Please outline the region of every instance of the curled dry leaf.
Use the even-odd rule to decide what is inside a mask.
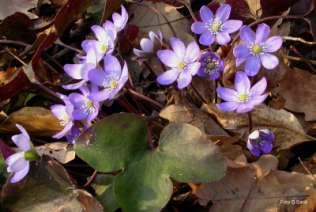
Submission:
[[[144,2],[141,4],[132,4],[129,9],[129,14],[136,14],[134,18],[130,22],[131,25],[136,25],[141,29],[146,32],[152,31],[156,31],[160,30],[163,34],[165,39],[169,39],[170,37],[175,36],[185,41],[191,41],[195,39],[192,36],[190,28],[191,22],[187,19],[180,13],[178,12],[176,7],[165,4],[160,2],[156,3],[150,2]]]
[[[267,128],[271,130],[275,133],[276,137],[275,150],[277,152],[283,149],[287,149],[294,145],[311,139],[306,134],[303,128],[297,118],[291,113],[285,110],[278,110],[262,105],[255,108],[251,113],[253,125],[253,129]],[[249,123],[249,120],[247,114],[239,114],[231,112],[227,113],[221,111],[213,104],[208,105],[204,105],[203,108],[211,114],[215,116],[217,120],[225,129],[240,133],[242,135],[247,135]]]
[[[25,107],[10,114],[6,120],[0,123],[0,133],[12,133],[17,132],[15,125],[17,123],[21,125],[31,134],[42,136],[51,136],[56,133],[62,130],[63,127],[60,124],[57,118],[52,114],[50,110],[40,107]]]
[[[71,149],[70,149],[68,144],[64,142],[56,142],[52,143],[49,143],[41,146],[37,146],[36,149],[37,153],[41,156],[45,155],[53,158],[60,162],[60,163],[65,164],[75,159],[75,151]]]
[[[31,170],[28,176],[21,182],[14,184],[8,182],[4,185],[2,190],[3,206],[9,211],[26,212],[30,211],[34,212],[51,211],[67,211],[71,212],[84,211],[89,211],[102,212],[103,210],[102,206],[92,195],[85,191],[76,188],[64,167],[55,161],[45,158],[37,164],[32,164]]]
[[[227,175],[219,181],[201,185],[198,189],[196,195],[198,196],[200,204],[205,205],[211,200],[213,204],[209,211],[221,211],[230,212],[241,211],[245,212],[260,211],[294,211],[294,208],[299,206],[299,204],[287,204],[287,202],[296,201],[296,202],[300,201],[304,204],[305,199],[316,191],[315,187],[316,183],[311,176],[293,172],[291,173],[275,170],[277,161],[278,160],[271,155],[267,155],[260,158],[258,162],[251,164],[242,166],[238,166],[228,169]]]
[[[204,132],[209,135],[214,136],[229,136],[209,115],[200,109],[182,105],[170,105],[163,109],[162,110],[159,114],[160,117],[169,120],[170,122],[181,123],[188,123],[197,127],[203,132]]]
[[[306,71],[298,69],[288,69],[282,80],[278,83],[280,84],[278,88],[276,88],[276,92],[282,96],[285,100],[285,108],[295,112],[304,113],[306,121],[311,121],[316,120],[316,106],[315,108],[316,100],[316,75],[310,73]]]

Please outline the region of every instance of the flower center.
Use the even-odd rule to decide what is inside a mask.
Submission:
[[[216,33],[220,32],[221,28],[221,21],[220,20],[216,20],[216,19],[211,23],[210,27],[210,31],[214,33]]]
[[[245,94],[240,94],[239,96],[239,100],[240,102],[244,102],[248,101],[249,97],[248,94],[247,94],[243,93]]]
[[[114,79],[112,79],[109,84],[110,84],[110,88],[112,89],[116,89],[118,86],[118,81]]]
[[[254,54],[260,54],[261,53],[263,49],[261,45],[257,44],[253,44],[251,47],[251,52]]]
[[[186,64],[182,62],[178,64],[178,68],[182,70],[185,69],[186,65]]]
[[[101,43],[100,47],[99,45],[100,52],[101,52],[105,53],[108,49],[108,47],[106,43]]]
[[[205,73],[210,75],[211,74],[214,72],[218,65],[218,61],[217,60],[207,59],[204,71],[205,71]]]
[[[69,116],[65,110],[62,114],[61,119],[59,121],[62,126],[65,126],[69,121]]]

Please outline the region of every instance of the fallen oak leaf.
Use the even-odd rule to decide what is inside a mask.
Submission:
[[[280,150],[287,149],[294,145],[311,139],[311,137],[306,134],[303,128],[297,118],[291,113],[285,110],[277,110],[264,105],[260,105],[254,109],[251,113],[253,125],[253,129],[262,128],[267,128],[274,132],[276,136],[276,140],[274,145],[276,153],[280,151]],[[249,127],[249,120],[247,114],[239,114],[231,112],[227,113],[219,110],[214,103],[207,105],[203,105],[203,109],[209,113],[216,117],[217,120],[225,129],[240,133],[242,136],[247,135]]]
[[[293,204],[286,204],[286,202],[297,201],[301,201],[304,203],[305,199],[316,191],[315,187],[316,183],[310,175],[306,175],[293,172],[290,173],[283,171],[276,170],[277,164],[277,159],[271,155],[265,155],[260,158],[258,162],[236,166],[229,168],[226,176],[219,181],[205,184],[202,184],[197,190],[196,194],[201,204],[206,206],[210,201],[214,204],[210,208],[209,212],[218,211],[232,212],[239,211],[247,212],[258,211],[294,211],[294,208],[300,206]]]
[[[292,111],[305,114],[305,121],[311,121],[316,120],[316,106],[315,108],[316,100],[316,77],[315,75],[303,70],[295,68],[293,69],[288,68],[286,73],[283,78],[279,83],[279,87],[274,90],[285,99],[285,108]]]
[[[7,119],[0,123],[0,133],[13,133],[17,132],[15,124],[20,124],[31,134],[43,136],[51,136],[58,132],[62,130],[62,126],[56,117],[52,114],[50,110],[40,107],[25,107],[10,114]]]

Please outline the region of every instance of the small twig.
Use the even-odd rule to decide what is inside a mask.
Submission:
[[[313,66],[309,61],[309,60],[304,57],[295,47],[291,45],[290,48],[290,50],[294,51],[294,53],[298,55],[298,56],[302,58],[302,61],[306,63],[312,71],[316,72],[315,68]]]
[[[163,105],[156,101],[144,95],[139,93],[136,91],[131,89],[127,89],[128,92],[138,98],[146,101],[151,103],[159,108],[159,109],[163,108]]]
[[[4,39],[2,40],[0,40],[0,44],[11,44],[18,45],[26,47],[30,47],[31,45],[21,41],[12,40],[8,40]]]
[[[299,37],[285,36],[283,36],[284,41],[285,40],[292,41],[300,42],[307,45],[316,45],[316,42],[308,41],[305,40]]]
[[[71,50],[76,52],[80,54],[84,53],[80,50],[76,48],[71,46],[64,43],[59,39],[58,38],[55,42],[55,44],[59,45]]]
[[[97,175],[97,171],[96,169],[88,179],[87,182],[82,186],[85,188],[86,188],[91,185],[91,184],[95,179]]]
[[[186,7],[190,14],[190,15],[194,21],[198,21],[193,11],[190,3],[189,3],[185,0],[177,0],[178,2],[182,4]]]
[[[315,182],[315,180],[316,180],[313,173],[307,168],[299,156],[298,159],[298,160],[305,171],[310,175],[311,175],[311,176]]]
[[[285,55],[282,57],[284,57],[290,60],[297,61],[301,61],[310,63],[314,65],[316,65],[316,60],[309,60],[305,58],[291,56],[289,55]]]

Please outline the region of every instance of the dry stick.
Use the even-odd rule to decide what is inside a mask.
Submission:
[[[315,180],[316,180],[313,173],[307,168],[299,156],[298,159],[301,165],[306,172],[310,175],[311,175],[311,176],[315,182]]]
[[[71,50],[76,52],[80,54],[84,53],[80,50],[76,48],[71,46],[64,43],[59,39],[58,38],[55,42],[55,44],[59,45]]]
[[[192,9],[191,4],[192,3],[187,3],[187,1],[185,0],[177,0],[178,2],[182,4],[186,7],[190,14],[190,15],[194,21],[198,21]]]
[[[316,45],[316,42],[311,41],[307,41],[299,37],[285,36],[283,36],[284,41],[285,40],[292,41],[300,42],[307,45]]]
[[[136,91],[131,89],[127,89],[128,92],[136,97],[139,97],[137,98],[142,99],[146,101],[151,103],[156,106],[160,109],[163,108],[163,105],[156,101],[144,95],[139,93]]]
[[[295,47],[291,45],[290,48],[290,50],[294,51],[294,53],[296,53],[299,57],[303,58],[302,61],[304,61],[309,67],[313,72],[316,72],[316,71],[312,64],[309,63],[307,59],[305,59],[305,58]]]
[[[62,102],[61,98],[53,91],[49,88],[40,83],[39,81],[35,79],[35,76],[32,76],[32,79],[29,78],[29,75],[24,72],[27,77],[34,87],[39,89],[43,91],[48,94],[48,97],[53,98],[51,99],[58,102]],[[27,64],[21,59],[13,53],[8,49],[7,48],[7,52],[17,60],[23,65],[27,68],[32,68],[31,66]],[[32,71],[34,72],[33,69]]]
[[[316,65],[316,60],[311,60],[304,58],[300,57],[296,57],[287,55],[282,56],[290,60],[297,61],[302,61],[308,63],[312,63],[310,64]]]
[[[32,46],[31,45],[21,41],[10,40],[2,39],[4,40],[0,40],[0,44],[12,44],[28,47]]]
[[[97,175],[97,170],[94,170],[94,171],[90,177],[89,177],[87,181],[83,186],[85,188],[91,185],[91,184],[95,179]]]

